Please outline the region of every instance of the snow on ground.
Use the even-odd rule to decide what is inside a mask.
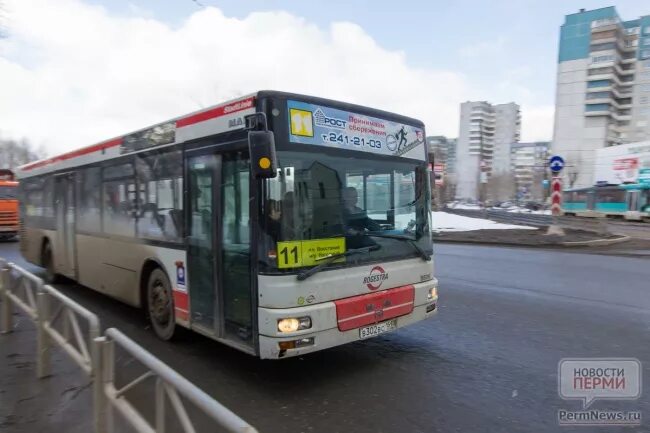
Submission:
[[[536,227],[523,226],[499,223],[486,219],[474,218],[457,215],[444,212],[438,212],[434,211],[432,214],[432,230],[435,232],[469,231],[473,230],[492,229],[527,229],[536,230]]]
[[[481,208],[478,204],[474,204],[456,203],[452,203],[448,204],[448,207],[456,209],[465,210],[480,210]]]

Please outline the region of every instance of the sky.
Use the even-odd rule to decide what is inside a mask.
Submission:
[[[459,104],[467,100],[487,100],[495,103],[516,102],[522,106],[522,141],[551,140],[558,37],[565,14],[612,5],[610,1],[503,0],[479,1],[373,0],[283,1],[239,0],[0,0],[5,10],[1,23],[5,37],[0,40],[0,137],[25,138],[46,149],[50,155],[107,139],[260,89],[273,89],[304,93],[366,105],[418,118],[425,122],[428,135],[458,136]],[[623,19],[633,19],[650,12],[650,7],[644,1],[628,0],[614,4]]]

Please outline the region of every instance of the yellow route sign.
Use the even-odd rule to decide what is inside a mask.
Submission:
[[[289,268],[294,268],[315,265],[319,263],[318,259],[320,259],[345,252],[345,237],[339,237],[337,238],[314,239],[310,240],[277,242],[277,252],[278,268],[282,269]],[[342,262],[345,258],[340,258],[336,262]]]

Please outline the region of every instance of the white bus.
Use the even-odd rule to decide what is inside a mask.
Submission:
[[[48,281],[64,276],[131,305],[145,309],[155,333],[162,339],[171,339],[179,327],[188,328],[263,359],[294,356],[381,334],[432,316],[436,312],[437,288],[432,258],[430,186],[423,124],[415,119],[342,102],[279,92],[260,92],[81,149],[26,165],[18,170],[21,193],[21,252],[27,260],[45,268]]]

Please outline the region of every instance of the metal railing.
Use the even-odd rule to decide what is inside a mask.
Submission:
[[[610,233],[609,225],[638,225],[642,227],[648,226],[646,223],[634,223],[612,220],[603,217],[591,218],[585,218],[569,216],[562,216],[554,217],[550,215],[521,213],[495,209],[461,209],[445,208],[445,211],[451,213],[463,216],[478,218],[487,218],[499,222],[518,225],[523,225],[537,227],[544,227],[555,223],[563,227],[595,232],[599,234],[605,235]]]
[[[37,324],[37,377],[42,378],[50,374],[51,348],[58,346],[72,359],[93,382],[93,420],[95,433],[113,433],[115,424],[113,408],[117,409],[136,432],[163,433],[167,431],[166,420],[167,400],[185,432],[197,432],[181,398],[190,402],[227,432],[253,433],[257,430],[115,328],[108,329],[104,336],[100,336],[100,322],[97,316],[76,302],[50,286],[44,285],[42,280],[19,266],[0,258],[0,297],[2,301],[0,323],[0,333],[10,333],[13,329],[13,306],[17,307]],[[153,426],[126,398],[125,393],[150,377],[156,377],[155,394],[155,419]],[[148,371],[118,390],[115,386],[115,349],[116,345],[146,367]]]
[[[3,315],[2,320],[0,320],[0,332],[5,333],[10,332],[13,325],[12,320],[13,313],[12,304],[18,307],[33,320],[37,320],[38,314],[37,295],[43,286],[43,280],[20,267],[0,259],[1,285],[2,283]]]
[[[65,296],[50,286],[45,285],[38,295],[39,317],[38,315],[39,332],[43,340],[39,352],[39,357],[49,356],[50,344],[51,340],[62,348],[69,356],[88,376],[93,376],[98,368],[99,355],[95,351],[94,340],[100,336],[100,323],[97,316],[71,299]],[[87,326],[87,337],[84,337],[78,318],[85,319]],[[43,366],[49,366],[49,361],[43,361]],[[61,326],[62,330],[57,329],[57,324]],[[48,371],[38,377],[49,374]]]
[[[97,338],[97,344],[101,346],[103,373],[102,381],[104,390],[104,395],[108,400],[110,408],[108,413],[104,415],[107,421],[109,433],[114,431],[114,415],[111,408],[117,409],[131,424],[139,432],[164,433],[167,407],[167,401],[175,414],[184,432],[189,433],[197,432],[194,424],[190,418],[181,397],[190,402],[226,431],[236,433],[253,433],[257,430],[190,382],[118,330],[113,327],[105,331],[105,337]],[[125,393],[150,378],[155,378],[155,420],[153,426],[127,399]],[[147,371],[119,389],[115,385],[115,349],[116,345],[146,367]]]
[[[97,316],[74,301],[49,286],[43,284],[43,280],[17,265],[0,260],[1,285],[0,292],[3,301],[2,306],[3,311],[0,332],[4,333],[11,332],[13,325],[13,304],[24,312],[37,323],[37,377],[41,378],[50,374],[50,354],[53,343],[61,347],[68,356],[89,376],[93,376],[99,356],[93,352],[93,340],[100,335],[100,324]],[[84,336],[80,319],[84,321],[87,336]],[[63,329],[57,329],[57,325]]]

